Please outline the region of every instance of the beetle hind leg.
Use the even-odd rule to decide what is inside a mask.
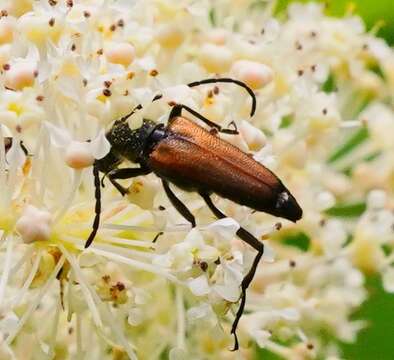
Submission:
[[[171,203],[176,209],[187,221],[191,223],[192,227],[195,227],[196,225],[195,217],[194,216],[190,211],[176,196],[172,191],[169,186],[169,183],[165,180],[162,179],[162,183],[167,196],[169,199]]]
[[[238,338],[236,331],[240,320],[243,314],[245,308],[246,302],[246,291],[251,283],[253,279],[257,269],[259,263],[264,253],[264,244],[262,243],[249,232],[243,228],[241,226],[236,234],[241,239],[258,251],[253,261],[253,263],[250,269],[243,279],[241,285],[241,293],[240,304],[233,322],[231,330],[231,334],[234,335],[234,346],[232,351],[238,350],[239,346]],[[215,216],[220,219],[224,218],[227,216],[219,210],[213,203],[209,195],[205,193],[200,192],[201,197],[203,198],[207,205]]]

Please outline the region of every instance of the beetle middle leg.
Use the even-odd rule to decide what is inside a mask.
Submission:
[[[231,134],[235,135],[239,134],[234,122],[229,123],[234,125],[235,129],[224,129],[219,125],[200,114],[196,111],[185,105],[181,104],[176,104],[172,109],[169,116],[169,121],[174,118],[182,115],[182,111],[183,109],[187,111],[200,120],[212,128],[216,129],[218,132],[227,134]]]
[[[243,279],[241,285],[241,301],[232,326],[231,332],[234,336],[235,341],[233,351],[238,350],[239,346],[238,340],[236,332],[238,325],[244,311],[245,306],[246,302],[246,291],[253,279],[257,269],[259,263],[264,252],[264,244],[262,243],[249,232],[240,226],[237,232],[237,236],[258,251],[258,252],[253,261],[253,263],[250,269]],[[201,197],[203,198],[207,205],[215,216],[220,219],[224,218],[227,216],[219,210],[213,203],[209,195],[203,192],[200,192]]]
[[[162,183],[167,196],[169,199],[171,203],[176,209],[187,221],[191,223],[192,227],[195,227],[196,225],[195,217],[194,216],[190,211],[176,196],[172,191],[169,186],[169,183],[165,180],[162,179]]]

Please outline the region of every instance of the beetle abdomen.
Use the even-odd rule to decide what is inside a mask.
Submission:
[[[265,212],[294,221],[301,219],[302,211],[294,198],[282,183],[273,173],[236,147],[210,133],[190,120],[182,117],[176,117],[168,126],[168,136],[164,139],[159,141],[150,154],[148,160],[148,166],[159,176],[168,180],[186,190],[196,190],[209,193],[213,192],[223,197],[256,210]]]

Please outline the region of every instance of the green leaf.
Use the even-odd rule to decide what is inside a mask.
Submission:
[[[341,146],[329,157],[328,162],[332,163],[338,160],[354,149],[365,141],[369,136],[369,132],[367,128],[368,127],[362,127],[357,131]]]
[[[209,12],[209,18],[210,22],[213,27],[216,27],[217,23],[216,16],[216,12],[214,8],[211,8]]]
[[[366,203],[364,202],[355,202],[357,203],[345,204],[340,204],[330,208],[325,211],[326,214],[331,216],[338,217],[358,217],[363,214],[363,213],[366,209]]]
[[[330,73],[329,76],[322,86],[322,91],[326,92],[324,93],[329,93],[336,92],[337,90],[334,74]]]
[[[303,232],[295,232],[297,233],[292,233],[286,234],[281,238],[282,243],[286,245],[295,247],[303,251],[307,251],[309,249],[310,243],[310,239],[308,235]]]
[[[287,115],[283,117],[282,116],[281,122],[279,128],[286,128],[290,126],[293,123],[294,119],[293,115]]]

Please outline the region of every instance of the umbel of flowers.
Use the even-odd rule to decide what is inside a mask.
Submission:
[[[286,17],[274,18],[275,1],[236,0],[200,1],[3,0],[0,5],[0,258],[0,359],[112,359],[232,359],[236,356],[252,360],[259,346],[286,359],[341,358],[338,342],[353,342],[365,322],[351,320],[351,315],[367,298],[363,274],[381,274],[386,291],[394,292],[393,235],[394,114],[392,110],[394,81],[394,53],[383,41],[366,32],[360,19],[354,16],[338,19],[325,16],[322,6],[314,4],[290,6]],[[223,137],[278,174],[303,207],[304,219],[294,224],[215,197],[215,203],[230,217],[216,221],[196,193],[175,192],[197,217],[197,227],[192,229],[170,204],[160,186],[160,180],[152,174],[122,183],[129,191],[123,198],[106,179],[102,191],[102,224],[90,249],[83,248],[92,226],[95,205],[92,164],[110,150],[104,135],[113,122],[141,103],[143,108],[128,119],[130,128],[138,128],[144,118],[166,124],[171,102],[184,103],[224,127],[234,120],[240,135]],[[240,284],[253,259],[255,252],[235,236],[240,224],[266,244],[266,251],[248,294],[246,312],[239,325],[240,351],[234,356],[230,331],[240,294]],[[237,86],[225,85],[188,88],[186,83],[216,76],[237,78],[252,87],[257,97],[257,114],[249,118],[250,99]],[[151,242],[159,231],[164,233],[156,242]],[[152,103],[152,99],[159,93],[164,97]]]

